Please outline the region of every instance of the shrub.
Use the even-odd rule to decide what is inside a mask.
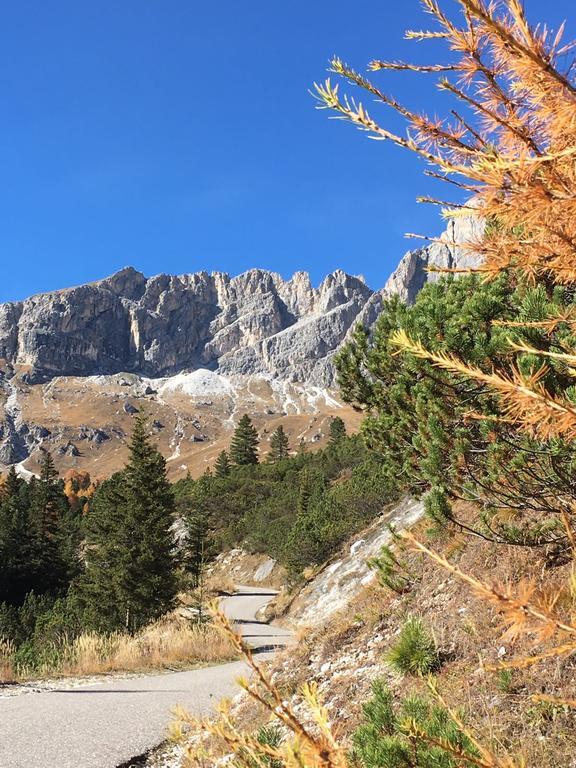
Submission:
[[[0,638],[0,684],[3,683],[12,681],[14,677],[13,658],[15,649],[14,645],[11,641]]]
[[[437,670],[440,664],[440,659],[434,638],[430,632],[419,618],[413,617],[408,620],[401,629],[398,640],[390,649],[386,656],[386,660],[398,673],[410,675],[424,675],[429,674]]]
[[[256,734],[256,740],[259,745],[274,749],[278,749],[282,743],[282,731],[277,723],[271,723],[261,727]],[[251,758],[249,754],[244,755],[240,752],[241,764],[244,757],[247,768],[283,768],[282,762],[278,759],[265,755],[259,755],[255,758]]]
[[[401,702],[395,702],[391,692],[381,680],[377,680],[372,687],[373,698],[363,706],[364,720],[353,736],[354,756],[364,768],[454,768],[462,763],[451,755],[448,750],[438,745],[439,741],[465,757],[475,758],[477,754],[470,740],[454,721],[444,707],[433,703],[421,696],[412,696]],[[414,735],[417,731],[421,738],[415,742]]]
[[[499,690],[504,693],[511,693],[514,688],[514,678],[513,673],[511,669],[502,669],[497,672],[496,678],[496,684]]]
[[[379,581],[381,585],[398,594],[403,594],[410,591],[414,576],[408,568],[398,557],[389,545],[384,545],[381,549],[380,554],[376,557],[370,559],[367,563],[370,568],[376,572]]]
[[[383,681],[377,680],[373,685],[373,698],[363,706],[364,720],[353,736],[354,756],[364,768],[454,768],[463,762],[458,761],[445,749],[437,744],[427,743],[426,739],[444,743],[464,756],[474,758],[477,754],[470,740],[454,721],[444,707],[435,704],[420,696],[413,696],[395,705],[392,694]],[[421,735],[417,743],[413,737],[416,731]]]

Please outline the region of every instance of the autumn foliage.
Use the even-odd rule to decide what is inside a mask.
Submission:
[[[487,5],[481,0],[459,0],[462,13],[461,24],[450,19],[435,0],[423,0],[423,6],[438,25],[433,31],[409,31],[406,36],[412,40],[444,39],[449,50],[446,63],[422,66],[399,62],[372,61],[369,69],[440,73],[439,89],[455,98],[455,106],[445,118],[432,118],[409,110],[336,57],[331,63],[331,71],[369,93],[373,99],[399,112],[409,124],[407,138],[393,133],[377,123],[360,101],[339,94],[339,88],[329,80],[315,88],[321,107],[330,109],[369,133],[372,138],[389,140],[420,155],[433,168],[425,173],[465,192],[465,201],[452,203],[424,196],[420,201],[441,204],[445,217],[476,215],[488,222],[481,237],[462,245],[483,257],[478,270],[488,279],[507,269],[520,280],[565,285],[576,283],[576,83],[570,55],[575,45],[562,42],[562,29],[553,34],[544,24],[535,28],[528,23],[520,0],[505,0]],[[544,438],[559,435],[574,437],[576,429],[576,408],[568,397],[560,398],[547,392],[542,383],[547,359],[543,354],[542,369],[527,378],[516,371],[511,375],[495,374],[487,384],[501,393],[508,416]],[[453,372],[478,379],[480,373],[451,358],[431,361]],[[562,347],[548,352],[572,371],[576,362],[576,350]],[[560,322],[576,327],[572,311],[565,316],[547,318],[542,324],[551,331]],[[426,352],[399,335],[398,346],[425,357]]]

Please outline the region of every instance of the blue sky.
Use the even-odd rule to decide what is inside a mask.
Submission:
[[[161,272],[181,273],[205,269],[238,273],[256,265],[289,275],[297,269],[309,269],[315,282],[334,268],[364,274],[372,287],[380,287],[411,242],[402,238],[406,231],[437,233],[441,227],[436,210],[416,204],[415,196],[429,190],[420,162],[395,147],[370,140],[346,124],[328,120],[325,112],[315,111],[308,87],[324,76],[327,59],[335,52],[361,70],[372,57],[429,60],[426,45],[402,41],[403,30],[428,26],[416,0],[389,1],[294,0],[290,3],[176,0],[101,0],[97,2],[21,0],[4,4],[0,13],[0,97],[3,111],[0,129],[0,250],[2,262],[0,301],[15,300],[37,292],[97,279],[129,264],[149,275]],[[386,90],[432,112],[439,107],[432,80],[412,75],[378,76]],[[568,16],[570,33],[575,34],[571,0],[526,0],[530,17],[537,20],[543,11],[553,27]]]

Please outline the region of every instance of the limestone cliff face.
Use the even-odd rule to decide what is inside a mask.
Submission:
[[[381,310],[383,302],[392,295],[398,295],[401,300],[409,304],[414,301],[418,293],[427,282],[434,282],[441,278],[441,272],[427,271],[431,266],[443,269],[468,269],[478,267],[480,263],[480,257],[469,248],[462,248],[462,244],[473,243],[481,237],[485,223],[478,217],[469,216],[451,220],[441,237],[442,243],[432,243],[424,247],[407,252],[382,289],[371,296],[357,319],[369,328],[374,324]]]
[[[384,292],[389,295],[398,294],[403,301],[411,303],[426,282],[438,280],[442,273],[425,271],[430,267],[445,269],[464,269],[477,267],[479,263],[478,255],[469,249],[459,248],[459,244],[474,242],[482,235],[484,224],[481,219],[474,217],[452,219],[441,237],[442,243],[432,243],[425,247],[410,251],[405,255],[385,285]]]
[[[255,269],[233,278],[225,274],[203,272],[180,276],[160,275],[147,279],[132,268],[127,268],[109,278],[92,284],[35,296],[19,303],[0,305],[0,355],[10,363],[29,367],[28,380],[32,382],[45,380],[57,375],[89,375],[129,371],[151,376],[169,375],[187,369],[202,367],[237,373],[283,376],[291,380],[303,380],[314,374],[318,383],[328,383],[329,372],[316,365],[336,349],[372,292],[360,279],[337,272],[327,277],[317,290],[313,288],[307,275],[299,272],[288,282],[276,273]]]
[[[374,292],[359,278],[337,271],[326,277],[318,288],[313,288],[307,274],[299,271],[289,281],[274,273],[256,268],[234,278],[222,273],[201,272],[179,276],[159,275],[148,279],[131,267],[99,282],[31,297],[23,302],[0,305],[0,356],[10,364],[27,367],[29,382],[44,381],[59,375],[109,374],[124,371],[150,376],[167,376],[186,369],[207,368],[229,374],[262,375],[328,387],[333,381],[332,357],[358,321],[371,326],[377,318],[383,300],[394,292],[410,303],[427,280],[436,278],[425,269],[432,264],[443,267],[474,266],[475,258],[457,246],[480,230],[482,224],[473,218],[452,222],[444,237],[455,245],[432,245],[406,254],[382,291]]]

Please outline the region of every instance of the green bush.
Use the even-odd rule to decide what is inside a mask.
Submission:
[[[395,484],[414,497],[425,497],[425,511],[433,523],[432,532],[437,535],[461,524],[492,540],[530,546],[558,543],[557,523],[566,500],[575,501],[574,467],[576,463],[576,441],[564,440],[541,441],[505,418],[501,403],[491,390],[453,374],[411,354],[399,354],[393,337],[400,330],[431,352],[450,355],[485,371],[510,371],[510,341],[545,351],[568,348],[575,344],[570,324],[560,323],[551,335],[539,322],[575,311],[576,293],[561,287],[531,286],[503,274],[487,283],[478,276],[444,277],[426,285],[408,307],[396,296],[385,302],[374,329],[358,326],[335,359],[342,398],[364,413],[361,430],[368,446],[378,452],[381,465]],[[563,363],[551,356],[540,381],[553,395],[575,399],[574,382]],[[519,355],[516,362],[523,377],[531,378],[541,366],[542,356],[527,353]],[[463,498],[473,501],[482,500],[474,517],[461,520],[455,502]],[[515,511],[513,525],[501,516],[503,506]],[[484,416],[471,420],[470,413]]]
[[[420,696],[413,696],[395,704],[392,694],[383,681],[379,680],[373,684],[373,697],[363,708],[364,720],[353,736],[353,758],[364,768],[453,768],[470,764],[466,760],[453,757],[450,751],[431,742],[442,742],[469,758],[479,757],[476,750],[468,738],[454,722],[445,708],[434,704]]]
[[[398,639],[385,656],[386,660],[398,673],[409,675],[425,675],[436,671],[440,665],[440,656],[434,638],[430,632],[419,618],[413,617],[408,620],[402,628]]]
[[[36,673],[41,674],[48,670],[54,670],[59,668],[62,660],[61,648],[53,644],[47,643],[40,643],[31,639],[25,641],[19,646],[14,654],[13,663],[15,670],[18,675],[28,675]]]
[[[504,693],[511,693],[514,689],[514,677],[513,673],[511,669],[502,669],[497,672],[496,678],[496,684],[499,690]]]

